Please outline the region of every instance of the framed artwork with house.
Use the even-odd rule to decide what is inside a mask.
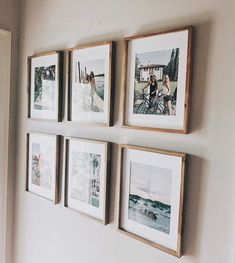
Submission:
[[[54,121],[62,121],[62,107],[61,103],[62,97],[63,73],[63,51],[52,51],[38,54],[30,57],[28,57],[28,118],[43,120]]]
[[[139,35],[125,38],[124,59],[122,96],[123,107],[123,127],[129,128],[151,130],[179,133],[188,133],[189,115],[189,105],[191,57],[192,35],[192,26],[144,35]]]

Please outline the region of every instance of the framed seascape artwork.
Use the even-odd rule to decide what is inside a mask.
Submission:
[[[138,147],[127,145],[120,145],[120,161],[121,159],[120,169],[119,212],[118,221],[118,229],[122,232],[136,239],[144,242],[180,258],[182,253],[181,238],[184,184],[185,168],[185,161],[186,155],[181,153],[165,151],[149,148]]]
[[[54,121],[61,121],[62,116],[61,107],[62,92],[63,78],[63,52],[61,51],[52,52],[44,53],[32,56],[28,58],[28,97],[29,95],[28,104],[28,118],[39,119]]]
[[[54,203],[58,203],[59,199],[59,191],[58,187],[59,173],[60,139],[60,136],[54,135],[35,133],[27,133],[27,174],[26,191],[33,193],[51,201]]]
[[[69,78],[69,97],[68,116],[68,120],[84,124],[92,124],[109,126],[112,125],[112,104],[113,106],[112,98],[113,72],[114,41],[109,41],[107,42],[102,42],[89,45],[80,46],[69,50],[70,71]]]
[[[124,106],[123,117],[123,127],[181,133],[188,133],[189,107],[189,98],[190,78],[191,56],[192,34],[192,27],[186,27],[184,28],[149,34],[129,37],[125,38],[123,86],[122,94]]]
[[[89,140],[72,138],[66,138],[66,176],[65,199],[65,207],[71,208],[104,224],[107,224],[108,220],[108,192],[110,161],[110,150],[111,144],[107,142]]]

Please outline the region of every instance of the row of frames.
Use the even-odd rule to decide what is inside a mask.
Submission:
[[[121,103],[122,126],[128,128],[181,133],[189,133],[189,106],[192,36],[192,26],[148,34],[139,35],[125,38],[124,42]],[[115,57],[115,41],[107,41],[93,44],[79,46],[67,50],[68,69],[64,70],[64,52],[60,51],[38,54],[28,58],[28,118],[55,121],[63,121],[64,86],[67,76],[64,72],[68,72],[68,98],[66,119],[79,124],[113,126],[114,85]]]
[[[116,218],[118,230],[132,237],[178,257],[182,256],[182,224],[185,168],[186,154],[182,153],[142,147],[127,145],[119,145],[118,195],[118,217]],[[78,138],[71,138],[40,133],[27,133],[27,170],[26,191],[37,195],[55,204],[60,202],[62,195],[60,191],[60,186],[61,171],[63,170],[64,193],[63,198],[64,206],[96,220],[105,225],[109,223],[109,209],[111,173],[110,164],[112,154],[111,143],[109,142],[90,140]]]

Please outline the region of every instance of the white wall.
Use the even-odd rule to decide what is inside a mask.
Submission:
[[[8,156],[9,134],[9,119],[10,97],[10,76],[11,64],[10,66],[11,58],[11,33],[8,31],[0,30],[0,61],[1,65],[0,70],[0,91],[3,96],[0,96],[0,120],[2,124],[0,132],[1,132],[0,141],[0,261],[6,262],[6,257],[7,225],[7,210],[8,202],[7,198],[8,178]]]
[[[0,175],[1,179],[0,180],[0,195],[7,194],[2,201],[4,202],[4,207],[0,208],[6,209],[7,217],[6,228],[0,234],[2,239],[6,239],[6,253],[3,254],[0,247],[0,260],[2,263],[5,257],[6,262],[12,262],[12,237],[13,205],[15,170],[15,139],[16,117],[15,115],[16,111],[16,96],[17,74],[18,52],[18,20],[19,8],[17,0],[0,0],[0,29],[10,31],[12,38],[6,39],[4,45],[1,38],[0,51],[1,55],[0,70],[0,97],[1,95],[0,106],[1,111],[0,116],[1,123],[0,128],[0,153],[1,165],[9,158],[9,164],[7,165],[1,166]],[[10,51],[11,53],[11,67],[9,71],[9,59]],[[5,61],[2,61],[2,56],[5,56]],[[8,171],[8,176],[2,171]],[[11,46],[7,46],[11,40]],[[10,86],[8,78],[10,74]],[[4,191],[2,193],[2,187],[4,187]],[[6,235],[3,233],[6,229]],[[5,228],[5,224],[1,226]],[[11,52],[8,48],[11,47]],[[9,141],[7,140],[9,134]],[[2,149],[4,146],[5,150]]]
[[[235,204],[234,192],[235,174],[235,120],[234,116],[235,92],[233,77],[235,72],[235,0],[197,0],[164,0],[148,0],[144,1],[130,0],[65,1],[61,0],[25,0],[22,15],[20,41],[20,77],[18,95],[17,120],[17,150],[16,199],[14,263],[85,262],[109,263],[131,262],[140,263],[144,262],[189,263],[229,263],[233,261],[234,254]],[[119,103],[122,55],[123,47],[122,38],[129,35],[154,31],[189,24],[196,26],[193,53],[193,81],[192,86],[191,135],[182,135],[120,129]],[[187,171],[188,179],[185,208],[185,225],[184,256],[179,259],[116,232],[113,220],[117,212],[113,205],[117,202],[115,193],[117,148],[117,143],[126,143],[185,152],[190,155]],[[117,40],[117,53],[114,120],[116,125],[112,128],[100,128],[82,127],[64,122],[58,124],[26,120],[27,106],[27,56],[43,51],[73,47],[74,45],[109,39]],[[54,206],[24,191],[26,170],[26,133],[30,130],[104,140],[114,141],[112,176],[111,215],[112,223],[105,227],[64,208],[62,204]]]

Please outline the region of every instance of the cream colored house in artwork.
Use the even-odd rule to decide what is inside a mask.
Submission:
[[[161,80],[163,75],[163,70],[166,65],[158,64],[149,64],[145,66],[142,65],[139,67],[140,71],[140,82],[147,82],[149,79],[151,75],[155,75],[157,79],[157,80]]]

